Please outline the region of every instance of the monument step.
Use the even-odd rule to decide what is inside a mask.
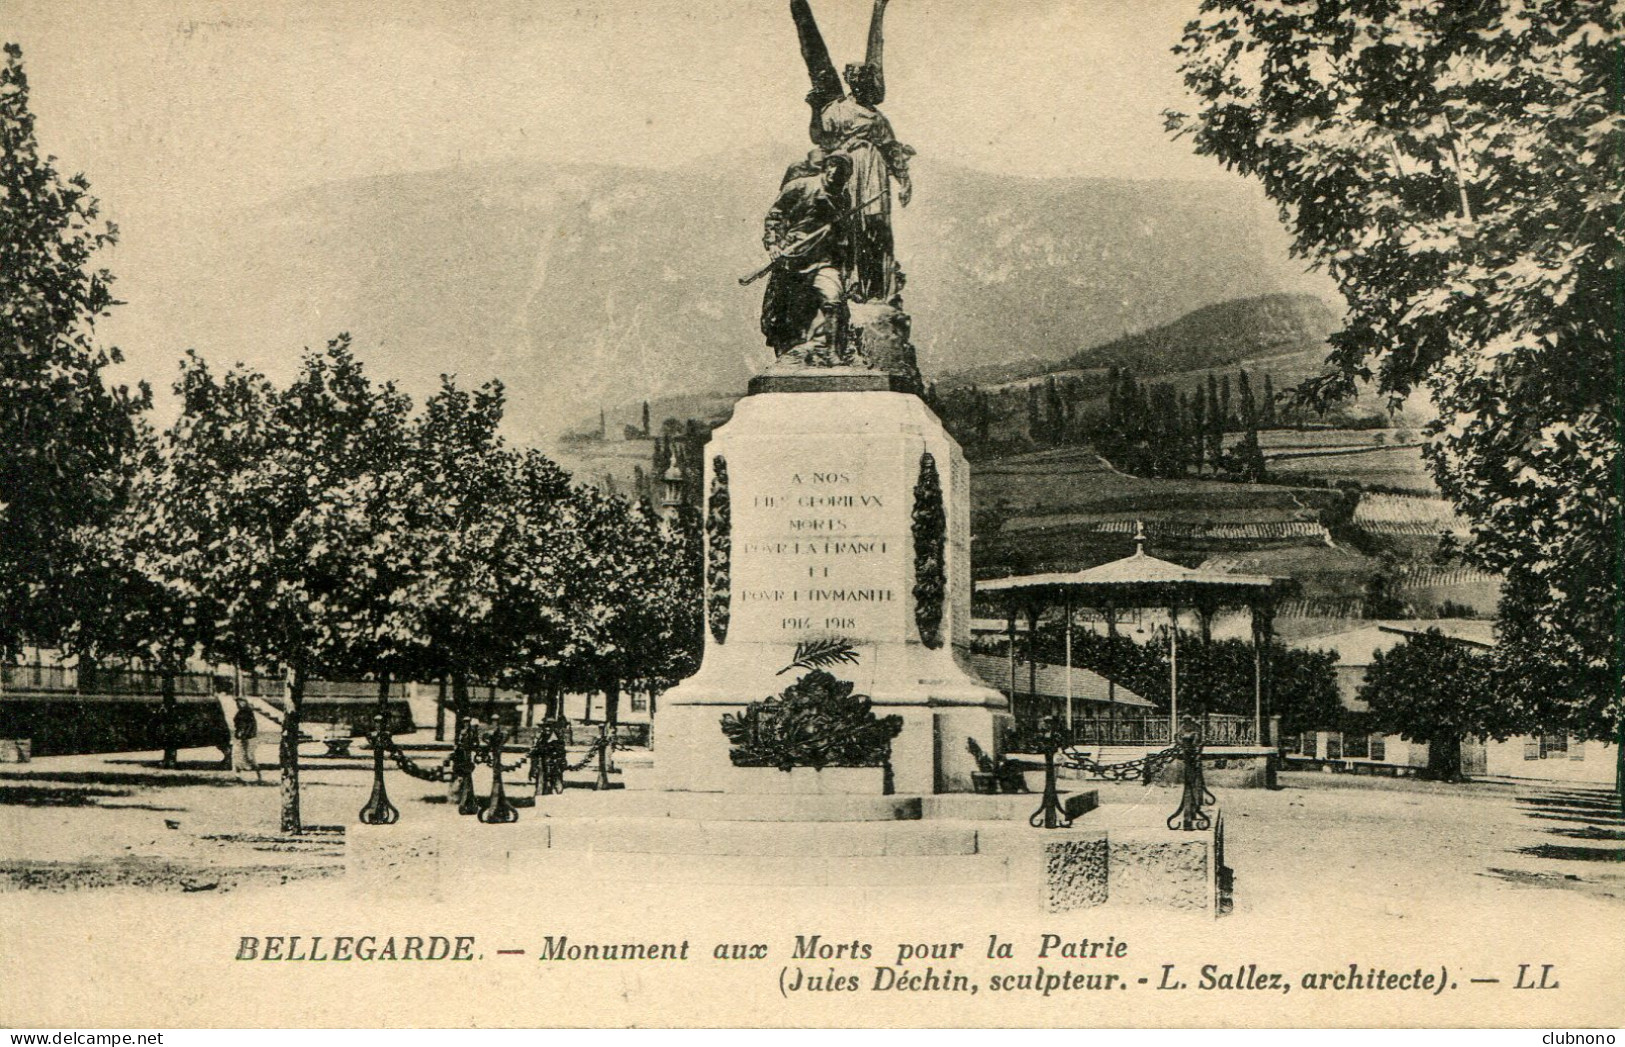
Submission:
[[[804,795],[770,795],[752,796],[724,793],[642,790],[614,790],[603,792],[572,790],[557,796],[543,797],[534,809],[541,818],[665,819],[716,822],[887,822],[929,820],[991,821],[1025,821],[1041,803],[1041,788],[1030,793],[996,794],[953,793],[922,796]],[[1098,790],[1074,789],[1062,793],[1062,800],[1074,817],[1098,807]]]
[[[570,790],[561,795],[543,798],[535,808],[536,813],[546,818],[669,819],[738,822],[890,822],[921,819],[922,801],[920,796],[835,794],[811,795],[750,795],[729,793],[622,790],[601,792]]]
[[[729,856],[702,854],[633,855],[602,852],[576,852],[554,849],[533,866],[536,873],[545,875],[548,864],[556,866],[559,876],[587,877],[590,882],[636,884],[688,884],[787,887],[889,887],[927,889],[943,886],[1009,883],[1011,860],[1005,855],[890,855],[834,857],[749,854]]]
[[[552,819],[549,824],[552,850],[627,854],[789,857],[953,856],[978,854],[978,831],[973,828],[915,823],[840,823],[759,825],[735,822],[700,822],[663,819]]]

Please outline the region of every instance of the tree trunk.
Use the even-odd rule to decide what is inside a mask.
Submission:
[[[1616,795],[1620,802],[1622,815],[1625,815],[1625,716],[1622,716],[1615,739],[1616,751]]]
[[[555,680],[548,685],[546,695],[546,718],[550,720],[560,718],[563,714],[562,703],[563,685]]]
[[[175,673],[166,669],[161,675],[161,713],[160,724],[162,735],[163,751],[161,766],[166,769],[174,769],[179,761],[176,742],[177,728],[177,715],[176,686]]]
[[[451,673],[453,713],[453,735],[454,739],[458,736],[464,726],[468,711],[468,680],[466,674],[459,672]]]
[[[444,741],[445,731],[445,718],[447,694],[446,689],[447,680],[445,674],[441,674],[439,681],[438,694],[436,704],[435,738],[437,742]]]
[[[303,666],[296,666],[292,671],[288,684],[288,705],[283,720],[280,747],[281,829],[283,833],[297,834],[302,832],[298,755],[298,751],[302,704],[306,679]]]
[[[1449,782],[1459,782],[1465,780],[1462,770],[1461,753],[1462,734],[1458,732],[1450,732],[1437,735],[1429,739],[1429,750],[1426,777],[1435,780]]]
[[[463,745],[467,713],[467,675],[460,672],[453,672],[451,676],[451,684],[453,719],[453,731],[452,735],[454,750]],[[447,784],[448,801],[461,809],[468,807],[468,799],[473,793],[472,771],[453,773]],[[452,764],[454,768],[471,765],[471,761],[465,761],[454,758]]]
[[[621,685],[619,678],[612,678],[604,688],[605,702],[604,719],[601,731],[601,743],[599,751],[597,789],[607,789],[610,783],[609,776],[611,765],[609,755],[614,735]]]

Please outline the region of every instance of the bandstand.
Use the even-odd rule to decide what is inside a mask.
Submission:
[[[1004,577],[976,582],[976,596],[1001,607],[1007,615],[1011,694],[1016,692],[1018,666],[1016,637],[1018,616],[1026,616],[1029,675],[1036,671],[1037,623],[1051,609],[1060,608],[1064,622],[1067,673],[1071,675],[1074,620],[1079,608],[1096,610],[1106,623],[1109,636],[1115,638],[1120,615],[1128,609],[1165,609],[1171,616],[1167,736],[1146,741],[1172,741],[1179,721],[1179,616],[1185,611],[1197,614],[1203,644],[1211,641],[1212,618],[1222,610],[1244,608],[1250,613],[1254,661],[1254,701],[1251,722],[1208,741],[1265,747],[1264,717],[1270,690],[1269,644],[1275,607],[1295,586],[1287,579],[1185,567],[1147,554],[1144,523],[1136,525],[1134,554],[1083,570]],[[1066,718],[1069,730],[1076,729],[1069,690]]]

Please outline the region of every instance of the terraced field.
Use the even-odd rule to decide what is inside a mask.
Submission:
[[[1319,478],[1327,481],[1352,480],[1362,484],[1424,495],[1438,495],[1438,490],[1416,447],[1386,447],[1367,450],[1356,453],[1340,452],[1309,456],[1273,457],[1266,453],[1267,466],[1270,476],[1289,483],[1296,479]]]
[[[1154,554],[1192,565],[1218,553],[1240,553],[1260,548],[1305,546],[1327,550],[1331,538],[1321,523],[1320,510],[1340,503],[1339,492],[1268,485],[1247,485],[1200,479],[1169,480],[1134,477],[1117,472],[1088,448],[1062,448],[973,465],[972,486],[977,528],[973,567],[980,578],[1027,571],[1082,568],[1132,553],[1135,523],[1144,521]]]

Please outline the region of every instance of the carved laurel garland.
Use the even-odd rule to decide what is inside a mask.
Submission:
[[[714,455],[706,519],[707,554],[706,596],[709,628],[716,643],[724,645],[729,624],[730,608],[731,521],[728,476],[725,458]]]
[[[919,476],[914,491],[912,530],[915,564],[915,583],[913,589],[916,623],[922,642],[929,648],[941,647],[942,641],[941,628],[946,586],[945,560],[946,520],[941,484],[934,457],[928,451],[921,456]]]

